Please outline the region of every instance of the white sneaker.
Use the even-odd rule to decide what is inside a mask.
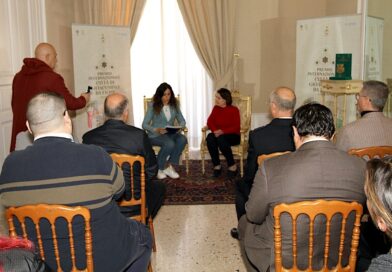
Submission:
[[[165,174],[170,177],[170,178],[175,179],[179,178],[179,174],[176,172],[172,166],[171,166],[167,167],[167,168],[163,170],[164,174]]]
[[[157,177],[159,179],[164,179],[168,176],[164,173],[164,170],[158,170]]]

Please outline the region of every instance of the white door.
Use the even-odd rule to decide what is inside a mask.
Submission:
[[[15,0],[0,0],[0,169],[9,151],[12,126],[12,112],[11,108],[12,80],[15,73],[19,71],[22,65],[23,58],[33,56],[33,52],[36,45],[41,41],[46,41],[45,10],[45,0],[31,0],[27,1]]]

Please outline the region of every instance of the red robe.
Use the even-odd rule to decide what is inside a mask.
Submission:
[[[19,132],[27,130],[26,124],[26,117],[27,105],[30,99],[37,94],[43,92],[54,92],[60,94],[65,99],[66,105],[68,110],[75,110],[83,108],[86,104],[86,99],[82,96],[75,98],[65,86],[64,79],[45,63],[40,60],[33,58],[25,58],[21,71],[16,74],[13,81],[12,90],[12,100],[11,102],[13,114],[13,121],[11,141],[10,151],[12,152],[15,148],[16,136]]]

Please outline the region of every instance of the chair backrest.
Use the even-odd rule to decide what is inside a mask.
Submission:
[[[111,156],[112,158],[121,169],[124,164],[128,164],[130,169],[130,176],[129,174],[130,180],[124,181],[130,183],[130,194],[131,198],[129,200],[123,199],[119,202],[119,206],[128,206],[126,207],[135,206],[140,206],[140,215],[133,216],[132,218],[140,222],[145,223],[147,218],[146,205],[145,182],[145,160],[143,156],[137,155],[133,155],[112,153]],[[137,188],[135,181],[136,174],[140,176],[140,188]],[[140,165],[140,173],[135,173],[135,169],[134,165],[137,163],[141,164]],[[135,190],[140,189],[140,198],[136,198]]]
[[[249,130],[251,125],[252,102],[251,96],[244,96],[239,93],[239,91],[232,91],[232,105],[237,107],[239,109],[240,115],[241,125],[241,129]]]
[[[20,224],[23,238],[33,240],[29,235],[27,226],[26,225],[26,219],[33,222],[35,227],[36,233],[37,244],[41,258],[46,261],[44,243],[42,237],[43,234],[40,226],[41,220],[46,220],[50,223],[55,259],[57,266],[57,271],[64,271],[61,267],[60,260],[59,246],[62,241],[63,237],[57,237],[55,223],[60,218],[67,220],[68,234],[69,234],[68,239],[70,248],[72,267],[72,271],[84,271],[93,272],[93,260],[92,237],[90,223],[90,213],[89,209],[80,206],[72,207],[61,205],[55,205],[40,204],[36,205],[29,205],[17,207],[11,207],[6,210],[6,216],[9,228],[9,233],[11,237],[18,237],[14,223],[14,216]],[[72,223],[74,216],[82,216],[84,220],[85,233],[84,234],[85,241],[86,267],[88,269],[78,270],[76,265],[74,233]]]
[[[330,240],[331,234],[330,230],[332,218],[337,214],[342,216],[341,222],[338,261],[337,265],[333,271],[355,271],[356,260],[360,229],[360,221],[362,213],[362,205],[356,202],[349,202],[330,200],[332,201],[322,200],[317,200],[313,201],[305,201],[289,204],[280,204],[274,207],[274,218],[275,222],[274,229],[275,261],[275,271],[299,271],[297,265],[297,243],[297,226],[296,221],[299,216],[303,214],[307,215],[309,219],[309,231],[308,264],[308,271],[312,271],[312,260],[314,243],[320,242],[314,240],[315,217],[321,214],[325,216],[326,220],[325,242],[323,260],[323,268],[319,271],[328,271],[328,259],[330,247]],[[289,269],[282,267],[282,234],[281,230],[280,217],[282,213],[287,213],[291,215],[292,221],[292,245],[293,267]],[[342,263],[347,228],[346,224],[349,216],[355,211],[355,221],[352,227],[351,247],[348,263],[345,267]]]
[[[278,156],[288,153],[290,153],[290,151],[287,151],[283,152],[276,152],[268,154],[265,154],[259,155],[257,160],[258,164],[259,165],[260,165],[267,159]]]
[[[377,158],[376,157],[382,158],[388,155],[392,155],[392,146],[373,146],[371,147],[359,148],[355,149],[351,149],[347,152],[351,155],[353,155],[367,159]]]

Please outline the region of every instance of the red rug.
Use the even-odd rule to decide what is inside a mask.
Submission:
[[[206,161],[206,172],[203,176],[201,169],[201,160],[191,160],[189,163],[189,176],[186,175],[185,167],[185,163],[179,167],[178,171],[180,175],[180,179],[163,179],[167,187],[166,196],[164,204],[166,205],[199,204],[232,204],[235,200],[235,184],[234,179],[227,179],[225,166],[223,169],[221,177],[217,178],[212,178],[212,165],[210,161]],[[239,175],[235,178],[239,179]]]

